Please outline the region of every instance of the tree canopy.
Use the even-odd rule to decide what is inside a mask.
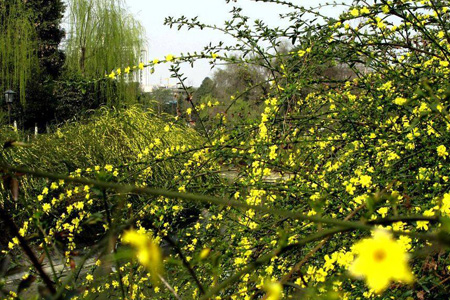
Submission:
[[[37,34],[35,25],[33,21],[34,16],[32,11],[22,0],[8,0],[0,2],[0,89],[1,93],[8,89],[14,89],[19,94],[21,103],[25,105],[25,92],[32,74],[37,67],[38,62],[37,47]]]
[[[118,66],[127,66],[131,64],[137,65],[140,60],[141,50],[144,50],[144,30],[140,23],[126,10],[121,0],[68,0],[68,12],[69,28],[67,34],[66,48],[67,58],[67,70],[79,72],[88,78],[100,78]]]

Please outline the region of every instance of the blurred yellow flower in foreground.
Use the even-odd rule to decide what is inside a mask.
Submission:
[[[389,232],[382,230],[377,230],[373,232],[373,237],[361,240],[352,247],[357,257],[349,268],[349,272],[354,276],[364,278],[368,286],[377,293],[380,293],[386,289],[392,281],[397,281],[405,283],[413,283],[414,277],[409,267],[408,262],[409,257],[401,243],[394,239]]]
[[[283,293],[283,287],[281,283],[277,282],[267,282],[264,284],[264,288],[267,293],[266,295],[266,299],[269,300],[278,300],[282,299]]]
[[[159,281],[159,274],[162,274],[163,269],[162,266],[162,254],[161,250],[157,244],[152,237],[147,234],[139,232],[133,229],[124,232],[122,238],[122,242],[130,245],[134,248],[136,252],[136,256],[141,265],[145,267],[150,273],[153,281],[156,283]]]
[[[204,248],[200,253],[200,259],[202,259],[202,260],[206,258],[209,254],[211,249],[207,248]]]

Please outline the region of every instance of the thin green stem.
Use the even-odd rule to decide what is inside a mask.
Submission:
[[[373,229],[373,226],[366,222],[354,222],[316,216],[309,216],[302,213],[279,209],[270,207],[250,205],[244,202],[210,196],[187,193],[176,192],[158,188],[140,187],[132,185],[120,184],[88,179],[83,178],[32,170],[20,167],[14,167],[0,163],[0,169],[27,174],[37,177],[59,180],[93,186],[105,189],[111,189],[123,193],[147,194],[157,196],[161,196],[173,199],[189,200],[195,202],[205,203],[257,211],[259,212],[286,217],[296,220],[327,224],[347,228],[369,231]],[[419,221],[440,222],[440,217],[414,216],[401,216],[390,218],[372,221],[373,224],[388,224],[401,221]],[[397,234],[407,235],[413,237],[424,240],[432,240],[441,241],[436,235],[410,232],[398,232]]]

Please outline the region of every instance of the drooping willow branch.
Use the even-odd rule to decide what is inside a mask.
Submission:
[[[0,6],[0,89],[2,93],[8,89],[13,89],[19,92],[20,102],[24,105],[26,104],[25,97],[25,92],[31,78],[32,70],[38,66],[38,58],[36,49],[36,29],[31,21],[33,12],[24,5],[24,1],[14,0],[12,1],[1,1]]]

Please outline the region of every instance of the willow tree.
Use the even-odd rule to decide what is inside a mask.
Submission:
[[[66,63],[68,70],[79,73],[85,77],[93,79],[102,78],[105,74],[118,67],[137,64],[144,42],[144,31],[142,25],[127,11],[122,0],[68,0],[69,18],[69,27],[67,36]],[[108,84],[113,84],[116,99],[129,99],[135,96],[133,92],[136,88],[122,81]],[[111,91],[111,86],[107,87]]]
[[[25,92],[33,71],[38,66],[38,58],[36,48],[37,44],[36,39],[36,32],[32,21],[33,17],[33,12],[24,5],[25,1],[21,0],[8,0],[0,2],[0,93],[10,88],[18,91],[21,103],[25,105]]]

